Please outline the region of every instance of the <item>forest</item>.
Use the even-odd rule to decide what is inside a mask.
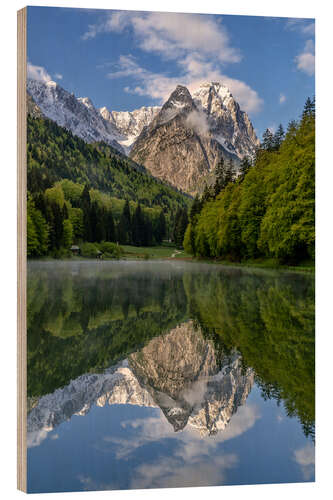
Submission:
[[[300,120],[290,122],[285,133],[281,125],[274,135],[268,128],[263,137],[263,141],[253,162],[246,158],[241,162],[240,173],[237,177],[233,175],[229,165],[220,162],[216,169],[216,183],[206,188],[201,198],[196,197],[191,208],[183,245],[187,252],[197,257],[242,261],[261,258],[272,258],[283,264],[297,264],[303,262],[313,262],[315,255],[315,102],[308,97]]]
[[[51,120],[28,115],[28,142],[27,167],[28,171],[27,232],[27,249],[28,257],[40,257],[47,254],[56,257],[68,256],[71,245],[79,243],[86,256],[95,256],[97,248],[102,250],[104,255],[111,257],[120,256],[116,243],[140,246],[151,246],[161,244],[163,238],[173,240],[179,214],[186,213],[190,202],[190,197],[152,177],[147,171],[106,144],[88,144]],[[109,242],[103,248],[91,243]],[[178,241],[182,241],[183,231]]]
[[[280,125],[274,135],[268,128],[254,158],[243,158],[237,176],[232,164],[221,160],[215,170],[215,184],[205,186],[203,194],[193,199],[149,175],[144,169],[105,144],[88,144],[50,120],[28,116],[28,173],[27,248],[29,257],[53,256],[60,257],[68,256],[71,245],[79,243],[85,256],[94,257],[98,248],[106,257],[119,257],[122,251],[118,244],[150,247],[161,244],[165,238],[195,257],[240,262],[262,259],[273,259],[280,264],[313,264],[315,253],[315,100],[308,97],[300,120],[289,122],[286,133]]]

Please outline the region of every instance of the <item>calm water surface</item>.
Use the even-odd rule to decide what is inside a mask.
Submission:
[[[309,275],[285,272],[252,270],[173,261],[135,262],[76,262],[30,262],[28,271],[28,492],[39,492],[269,483],[314,481],[314,279]]]

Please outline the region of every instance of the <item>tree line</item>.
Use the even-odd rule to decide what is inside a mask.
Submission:
[[[29,195],[27,207],[27,252],[29,257],[37,257],[49,254],[61,256],[73,243],[90,242],[98,243],[104,241],[139,246],[149,246],[161,244],[166,232],[166,220],[163,210],[143,208],[138,202],[131,210],[129,200],[125,201],[121,214],[118,220],[114,218],[112,209],[109,204],[96,201],[91,196],[96,194],[86,184],[81,190],[80,197],[66,199],[61,183],[56,185],[34,196]]]
[[[163,238],[173,239],[177,211],[185,211],[190,202],[190,197],[156,179],[146,172],[145,168],[138,165],[106,144],[88,144],[51,120],[28,115],[27,179],[28,187],[27,220],[27,247],[29,257],[39,257],[45,255],[63,256],[73,243],[91,242],[96,243],[104,241],[140,246],[149,246],[161,244]],[[180,244],[183,238],[177,233]]]
[[[34,118],[28,113],[27,124],[27,164],[28,176],[27,181],[29,193],[34,194],[44,192],[58,182],[64,179],[83,185],[87,184],[91,189],[95,189],[122,200],[131,200],[145,207],[161,207],[166,214],[175,213],[179,207],[185,208],[190,205],[191,198],[173,187],[155,178],[148,173],[145,168],[137,164],[110,146],[102,143],[89,144],[73,134],[68,130],[45,118]]]
[[[225,164],[221,160],[216,169],[216,180],[214,185],[205,188],[202,198],[196,197],[191,207],[189,220],[184,239],[184,247],[187,252],[200,257],[224,258],[235,261],[264,257],[274,257],[281,263],[297,263],[304,260],[313,260],[315,251],[315,100],[308,97],[300,120],[290,122],[285,133],[281,125],[275,134],[267,129],[263,136],[263,141],[253,160],[246,158],[241,162],[239,176],[234,175],[231,163]]]

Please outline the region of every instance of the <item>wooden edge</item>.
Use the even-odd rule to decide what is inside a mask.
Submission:
[[[26,36],[27,14],[27,7],[17,11],[17,489],[27,492],[27,441],[26,437],[27,419],[27,356],[26,305],[27,281],[26,277],[27,269],[27,214],[26,209],[27,187],[26,147],[27,137],[27,121],[26,74],[27,58],[26,54],[27,44]]]

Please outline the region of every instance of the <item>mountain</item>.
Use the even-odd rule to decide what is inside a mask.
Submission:
[[[174,91],[150,124],[142,130],[130,153],[131,158],[145,166],[154,176],[166,181],[191,194],[202,190],[204,181],[212,182],[214,175],[214,170],[221,157],[226,160],[233,160],[236,168],[243,156],[252,156],[259,143],[251,123],[246,113],[242,111],[230,92],[225,86],[219,83],[204,83],[191,95],[186,87],[179,85]]]
[[[49,119],[32,117],[28,113],[27,126],[27,132],[28,150],[27,155],[28,191],[32,194],[37,194],[52,186],[57,182],[66,179],[82,185],[87,184],[92,188],[124,201],[126,199],[141,203],[143,207],[162,208],[166,215],[176,212],[178,208],[188,206],[190,198],[179,192],[173,187],[167,185],[156,179],[141,166],[112,147],[104,143],[88,144],[68,130]]]
[[[102,141],[112,146],[122,152],[125,152],[117,140],[122,138],[114,125],[109,121],[105,120],[95,108],[89,98],[76,98],[73,93],[69,93],[58,84],[52,81],[44,82],[28,79],[27,82],[27,91],[41,111],[44,116],[51,119],[61,126],[66,128],[85,141],[89,143]]]
[[[34,118],[43,118],[43,113],[42,113],[40,108],[39,107],[35,102],[33,98],[27,92],[27,114]]]
[[[84,416],[93,405],[102,406],[106,404],[128,404],[149,407],[160,408],[168,421],[176,432],[182,430],[188,425],[203,435],[212,435],[224,430],[239,407],[244,404],[251,390],[254,380],[254,375],[251,369],[243,370],[240,355],[235,352],[222,360],[222,366],[218,366],[213,344],[209,341],[205,340],[200,329],[195,327],[193,321],[187,321],[170,330],[167,334],[153,339],[140,351],[129,356],[129,358],[100,374],[85,374],[72,381],[66,386],[29,403],[30,410],[28,414],[28,446],[36,446],[58,425],[76,415]]]
[[[236,155],[241,159],[245,156],[252,156],[260,142],[256,136],[253,126],[246,112],[242,111],[229,90],[225,85],[217,82],[204,82],[199,87],[192,95],[194,101],[198,108],[204,111],[206,116],[211,134],[226,149],[231,153]]]
[[[201,435],[207,434],[212,435],[226,428],[233,414],[237,411],[238,407],[244,404],[254,382],[254,375],[251,369],[242,370],[241,356],[236,352],[218,359],[213,343],[204,338],[201,328],[196,325],[190,320],[180,324],[164,335],[153,339],[140,351],[131,355],[128,361],[141,386],[150,394],[152,399],[162,411],[168,421],[173,427],[175,431],[179,431],[189,425],[199,431]]]
[[[145,107],[132,111],[109,111],[105,106],[97,110],[88,97],[78,98],[53,81],[43,82],[27,79],[27,91],[44,116],[49,118],[89,143],[102,142],[129,156],[136,162],[143,165],[156,177],[192,195],[203,190],[204,182],[213,183],[215,168],[220,159],[233,160],[236,171],[240,160],[245,156],[252,156],[259,143],[248,115],[241,109],[226,86],[217,82],[204,82],[191,94],[186,87],[178,85],[163,106]]]
[[[103,118],[113,124],[116,128],[121,136],[118,141],[128,154],[132,146],[144,127],[149,125],[158,112],[160,111],[161,107],[157,106],[153,107],[149,106],[150,107],[141,107],[141,108],[130,112],[128,111],[110,111],[105,107],[100,108],[99,111]]]

